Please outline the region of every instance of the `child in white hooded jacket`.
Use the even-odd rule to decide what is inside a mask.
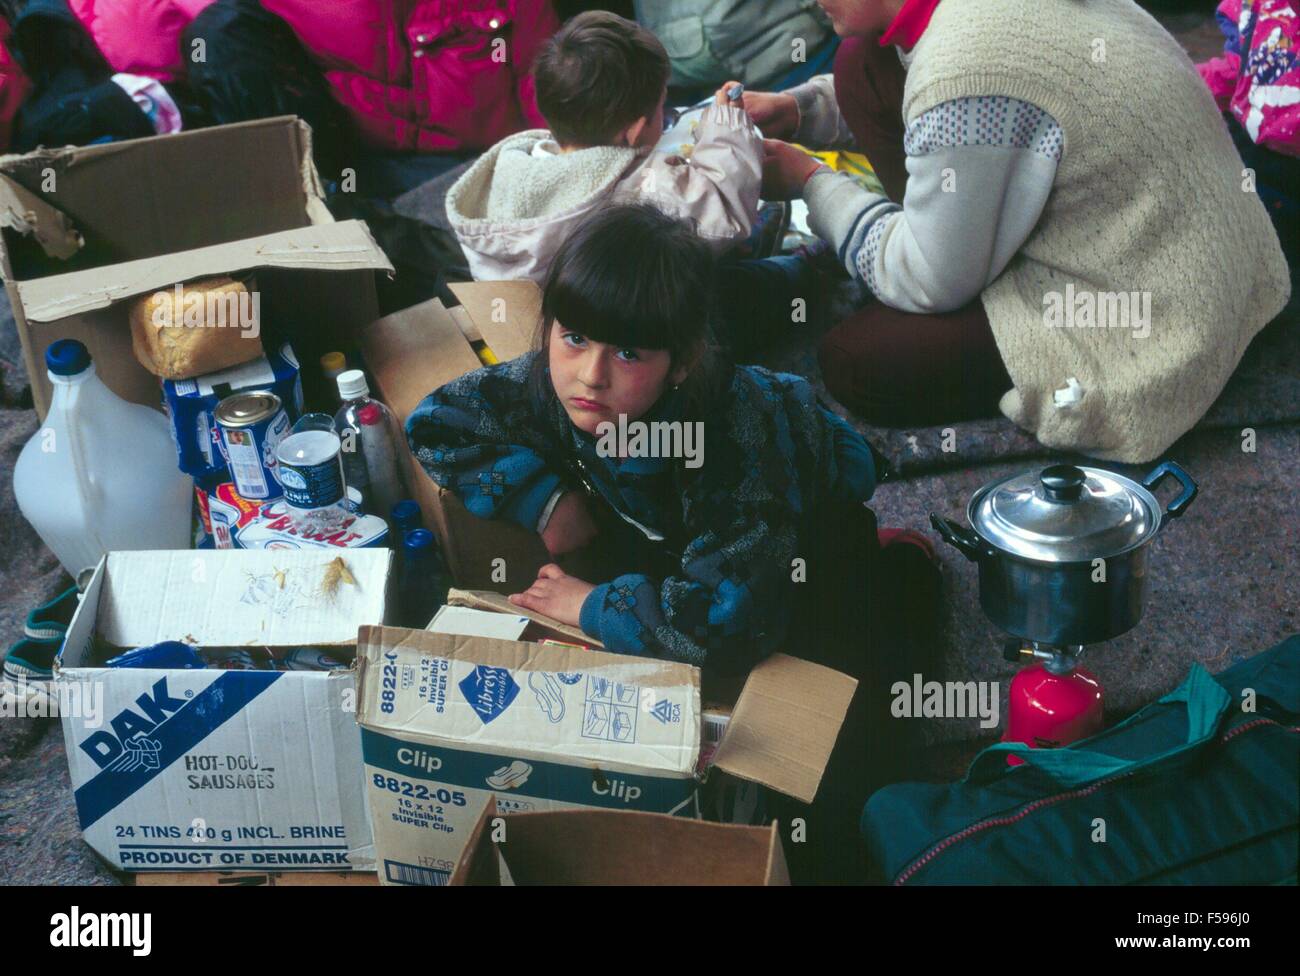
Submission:
[[[654,151],[664,129],[664,108],[670,64],[662,44],[646,28],[611,13],[592,11],[573,18],[554,36],[533,64],[538,104],[551,129],[521,131],[490,148],[453,186],[447,195],[447,215],[477,280],[543,279],[558,248],[570,231],[593,211],[608,203],[647,203],[672,216],[690,221],[698,234],[722,253],[749,236],[757,213],[763,156],[762,141],[744,108],[726,96],[734,81],[723,86],[701,116],[691,158]]]

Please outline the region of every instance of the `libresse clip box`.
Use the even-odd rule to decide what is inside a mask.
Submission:
[[[83,837],[107,862],[126,871],[295,870],[374,870],[373,843],[364,794],[353,669],[331,671],[105,668],[101,662],[120,649],[148,646],[164,640],[182,640],[214,659],[233,651],[283,656],[296,647],[318,648],[346,661],[353,655],[357,621],[382,622],[390,554],[386,549],[304,552],[178,551],[111,553],[100,562],[79,606],[54,672],[61,699],[84,706],[62,710],[61,718],[72,783]]]
[[[581,808],[641,811],[694,818],[699,816],[700,671],[687,665],[576,647],[378,627],[362,627],[357,644],[358,689],[363,758],[381,884],[446,885],[460,858],[482,810],[493,794],[503,814]],[[828,668],[776,654],[755,668],[741,693],[712,765],[740,779],[761,783],[809,803],[814,796],[857,682]]]

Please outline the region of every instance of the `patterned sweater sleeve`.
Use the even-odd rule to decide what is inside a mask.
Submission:
[[[548,466],[541,449],[540,437],[524,433],[538,426],[528,419],[527,378],[533,354],[471,372],[429,394],[407,419],[406,432],[412,451],[433,480],[442,487],[453,492],[471,513],[482,518],[505,518],[535,532],[562,487],[562,477]]]
[[[743,673],[782,644],[789,622],[794,561],[799,556],[801,516],[809,505],[808,487],[813,481],[826,485],[829,497],[865,502],[874,491],[875,476],[871,451],[857,432],[819,407],[807,382],[792,376],[761,374],[774,382],[732,416],[766,419],[735,423],[736,458],[720,457],[704,467],[710,476],[700,478],[686,493],[684,503],[688,532],[694,535],[681,555],[680,572],[661,581],[642,574],[627,574],[597,586],[585,600],[580,617],[581,628],[614,652],[671,658],[724,673]],[[780,397],[785,409],[763,415],[756,401]]]
[[[906,312],[930,313],[954,310],[974,299],[999,276],[1033,230],[1050,196],[1063,147],[1062,129],[1051,115],[1030,103],[1008,98],[962,98],[943,103],[909,123],[904,140],[908,180],[902,205],[867,190],[847,176],[824,169],[814,174],[804,186],[810,225],[818,235],[835,246],[849,273],[862,280],[883,303]]]

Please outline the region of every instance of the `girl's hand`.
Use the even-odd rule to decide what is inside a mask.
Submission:
[[[786,142],[765,138],[761,197],[765,200],[788,200],[802,197],[804,183],[822,163]]]
[[[789,139],[793,137],[798,126],[799,118],[798,108],[794,96],[784,93],[751,92],[746,90],[741,97],[742,105],[766,138],[773,139]]]
[[[552,556],[559,556],[584,547],[594,540],[598,532],[598,528],[589,510],[584,496],[578,491],[567,491],[557,502],[540,536]]]
[[[515,604],[543,614],[572,626],[578,626],[583,603],[595,586],[565,573],[560,567],[552,563],[542,566],[535,581],[530,588],[522,593],[510,595],[508,599]]]

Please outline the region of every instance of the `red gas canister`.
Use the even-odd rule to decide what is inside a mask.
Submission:
[[[1077,667],[1063,673],[1054,673],[1039,662],[1016,673],[1010,688],[1007,729],[1001,741],[1023,743],[1036,748],[1054,748],[1088,737],[1100,731],[1103,725],[1103,691],[1097,679],[1085,669]],[[1020,762],[1013,757],[1009,757],[1013,765]]]

